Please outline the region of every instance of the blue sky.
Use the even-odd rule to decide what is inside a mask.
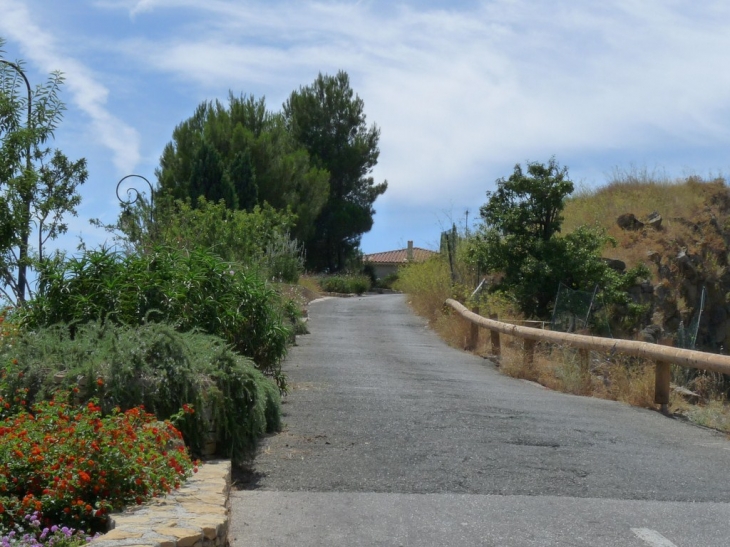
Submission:
[[[5,59],[24,59],[30,83],[41,83],[53,69],[66,73],[63,98],[68,108],[54,144],[72,158],[87,157],[90,177],[82,189],[83,202],[60,246],[72,251],[81,236],[91,246],[103,243],[107,235],[88,224],[90,217],[112,223],[120,209],[113,188],[124,175],[139,174],[153,181],[160,154],[174,129],[203,100],[226,99],[229,92],[265,97],[269,109],[279,110],[291,91],[312,83],[318,73],[334,74],[341,69],[349,73],[352,87],[364,101],[368,121],[381,128],[380,161],[373,175],[377,181],[388,179],[389,190],[377,200],[374,228],[363,237],[362,248],[367,253],[404,247],[409,239],[422,248],[436,248],[442,228],[474,218],[498,178],[509,176],[515,163],[546,161],[554,155],[580,186],[595,187],[606,184],[614,170],[647,169],[673,177],[722,175],[730,169],[730,3],[725,1],[645,0],[454,0],[450,1],[326,0],[0,0],[0,35],[6,40]]]

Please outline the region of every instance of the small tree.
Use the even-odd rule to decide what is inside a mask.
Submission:
[[[565,200],[573,191],[573,184],[568,178],[568,170],[551,158],[548,164],[528,163],[527,173],[517,164],[509,179],[498,179],[496,192],[487,192],[488,202],[479,209],[484,222],[470,244],[469,257],[488,273],[499,272],[504,275],[497,287],[512,294],[522,311],[529,316],[547,317],[550,304],[554,300],[560,282],[574,289],[592,290],[597,284],[611,292],[620,280],[601,258],[601,251],[610,240],[601,230],[583,227],[563,237],[559,237]]]
[[[524,237],[546,241],[560,230],[565,199],[574,191],[574,184],[569,180],[567,167],[561,168],[553,156],[546,165],[536,162],[527,163],[527,174],[518,163],[508,180],[497,179],[497,191],[487,192],[488,202],[480,208],[480,213],[486,224],[507,236],[516,237]]]
[[[76,188],[88,178],[85,159],[72,162],[61,152],[43,146],[51,137],[61,119],[64,105],[57,96],[64,79],[59,72],[52,73],[48,81],[32,90],[19,63],[0,61],[0,292],[8,299],[22,305],[30,288],[28,280],[28,269],[44,258],[44,248],[47,242],[68,230],[63,218],[66,213],[75,214],[80,198]],[[37,246],[34,253],[30,243],[30,236],[35,228],[37,236]],[[0,49],[5,41],[0,39]]]

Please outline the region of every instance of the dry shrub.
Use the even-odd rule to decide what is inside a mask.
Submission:
[[[603,398],[624,402],[633,406],[655,409],[654,397],[655,387],[655,367],[653,363],[626,357],[619,356],[614,360],[601,366],[603,382],[598,384],[598,388],[593,395]]]
[[[698,394],[701,398],[706,400],[716,398],[719,390],[719,382],[714,373],[706,371],[700,371],[695,377],[688,382],[689,389]]]
[[[570,347],[558,346],[556,347],[549,347],[536,355],[536,361],[541,364],[541,372],[540,382],[551,389],[577,395],[592,395],[592,379],[588,369],[582,366],[579,352]]]
[[[470,324],[459,316],[455,313],[442,313],[432,321],[432,327],[436,332],[446,343],[455,348],[464,349],[467,347],[471,329]]]
[[[553,346],[549,344],[538,344],[535,350],[533,364],[525,363],[522,340],[506,341],[503,336],[502,357],[499,365],[503,373],[513,377],[537,382],[553,390],[580,395],[587,395],[625,402],[634,406],[649,408],[656,408],[654,401],[654,364],[631,362],[627,360],[602,364],[591,373],[589,368],[582,365],[580,353],[573,348],[566,346]]]
[[[470,332],[470,325],[450,308],[446,308],[444,304],[447,299],[453,296],[455,291],[459,293],[458,298],[462,297],[466,289],[452,286],[450,269],[446,260],[438,256],[425,262],[409,264],[399,269],[398,279],[394,285],[395,289],[408,294],[408,303],[417,314],[427,319],[430,325],[444,341],[453,347],[463,349],[467,346]]]
[[[513,377],[537,382],[553,390],[579,395],[589,395],[593,392],[592,388],[593,384],[591,375],[582,368],[578,352],[569,347],[557,347],[546,344],[538,344],[535,349],[533,364],[525,363],[522,343],[517,339],[515,343],[507,344],[507,351],[503,351],[503,357],[501,361],[501,370],[506,374]]]
[[[525,362],[523,340],[518,338],[508,337],[506,341],[502,336],[502,355],[500,361],[500,367],[503,373],[516,378],[532,381],[540,383],[542,370],[544,366],[544,361],[539,358],[541,352],[536,347],[535,358],[532,363]]]

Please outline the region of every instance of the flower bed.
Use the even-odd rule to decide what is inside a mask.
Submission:
[[[95,401],[82,405],[72,404],[73,394],[62,394],[25,409],[21,391],[12,402],[0,399],[0,406],[9,413],[15,405],[22,407],[17,414],[6,416],[0,422],[0,532],[2,543],[11,545],[26,532],[40,540],[59,533],[67,540],[81,541],[86,535],[74,534],[72,528],[89,534],[105,530],[109,512],[131,504],[137,504],[178,487],[195,467],[187,453],[179,432],[170,422],[160,422],[140,406],[121,413],[118,409],[104,417]]]

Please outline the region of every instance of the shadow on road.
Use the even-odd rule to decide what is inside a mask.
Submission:
[[[233,465],[231,471],[232,477],[232,481],[231,485],[233,490],[242,491],[255,490],[259,488],[261,480],[267,475],[263,473],[255,470],[252,462],[240,465]]]

